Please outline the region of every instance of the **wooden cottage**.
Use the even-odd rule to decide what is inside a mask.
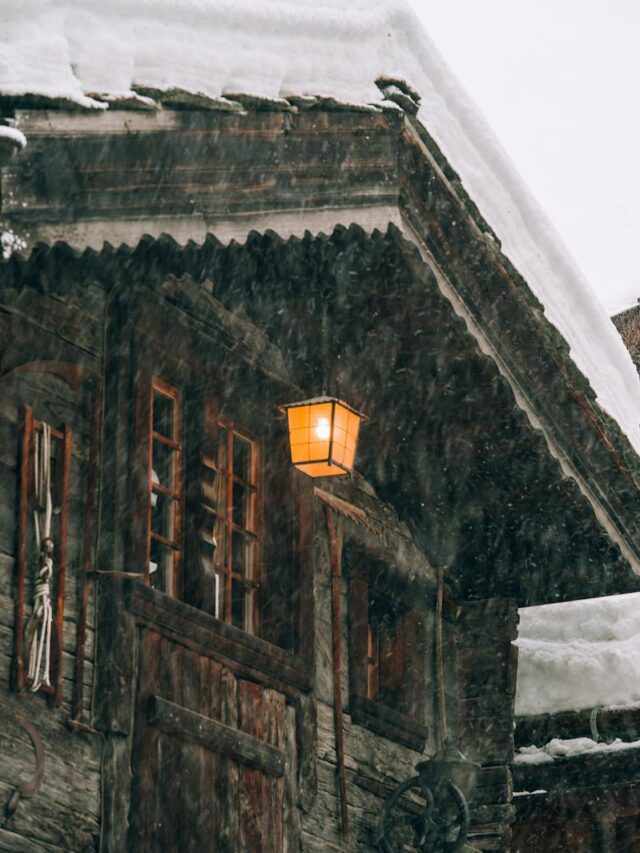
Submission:
[[[380,812],[388,795],[447,740],[480,766],[470,804],[469,844],[477,850],[507,851],[511,837],[517,606],[639,589],[640,460],[618,423],[603,410],[556,329],[416,113],[419,98],[402,80],[381,79],[376,105],[319,97],[214,96],[141,84],[130,97],[92,95],[92,103],[0,84],[6,154],[0,184],[4,259],[0,267],[0,788],[4,804],[0,851],[282,851],[377,850]],[[339,398],[369,418],[361,427],[354,474],[315,480],[291,466],[284,405],[321,395]],[[405,796],[396,807],[400,816],[420,816],[421,800]]]

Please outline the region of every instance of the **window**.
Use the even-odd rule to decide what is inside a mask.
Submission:
[[[406,657],[411,638],[407,635],[408,621],[408,612],[399,603],[369,588],[367,638],[367,699],[403,710],[406,703],[405,665]]]
[[[178,595],[181,546],[182,471],[181,412],[180,397],[177,389],[158,378],[153,379],[151,391],[148,484],[149,492],[147,534],[148,577],[151,586],[172,595]]]
[[[66,568],[67,562],[69,488],[73,434],[69,424],[53,428],[35,419],[31,407],[24,407],[20,476],[18,547],[16,597],[16,613],[14,625],[14,682],[16,689],[21,690],[26,686],[51,695],[55,704],[62,704],[62,636],[64,613]],[[42,618],[25,623],[26,607],[37,608],[38,586],[35,581],[35,574],[45,581],[46,597],[50,606],[50,628],[43,634]],[[53,539],[53,570],[50,576],[40,575],[41,553],[37,543],[46,535]],[[44,524],[49,511],[51,527],[47,535]],[[29,659],[33,642],[37,648],[33,658]],[[50,443],[45,441],[45,430],[49,435]],[[38,653],[37,645],[43,643]],[[47,641],[50,649],[44,648]]]
[[[313,613],[313,486],[289,467],[286,420],[279,415],[278,404],[292,395],[278,367],[280,355],[260,330],[219,303],[205,289],[186,279],[169,279],[159,287],[135,287],[130,306],[130,354],[121,363],[112,406],[106,408],[105,431],[129,463],[126,484],[121,478],[105,485],[113,491],[114,506],[131,508],[114,542],[118,567],[144,577],[144,583],[131,585],[129,603],[141,619],[166,627],[237,666],[252,677],[257,673],[306,688],[312,679],[313,635],[308,629]],[[118,324],[113,326],[117,342],[129,329]]]
[[[352,720],[415,749],[422,749],[426,736],[426,636],[425,613],[415,605],[416,591],[399,581],[395,581],[388,565],[370,557],[360,550],[351,548],[347,553],[349,570],[350,704]]]
[[[150,586],[201,609],[225,623],[293,652],[299,639],[296,611],[298,604],[298,499],[288,462],[286,426],[275,418],[265,423],[264,412],[268,405],[241,404],[239,408],[254,423],[261,416],[262,435],[258,436],[221,409],[212,394],[186,382],[179,387],[156,375],[147,377],[149,410],[144,416],[148,446],[144,474],[145,501],[143,511],[147,519],[146,562]]]
[[[259,553],[257,522],[259,507],[259,443],[237,424],[227,418],[217,418],[214,427],[213,454],[203,454],[202,461],[203,474],[201,484],[202,508],[205,515],[204,524],[199,531],[204,594],[201,606],[220,619],[248,632],[255,633],[256,571]]]

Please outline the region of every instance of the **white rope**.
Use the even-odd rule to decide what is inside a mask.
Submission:
[[[36,545],[40,554],[39,565],[35,581],[34,605],[27,629],[30,636],[28,677],[32,693],[38,691],[42,685],[50,686],[50,654],[53,614],[51,604],[51,584],[53,573],[53,564],[54,542],[51,536],[51,527],[53,508],[51,489],[51,438],[50,427],[46,424],[42,424],[42,435],[35,433],[34,472],[35,498],[34,522]]]

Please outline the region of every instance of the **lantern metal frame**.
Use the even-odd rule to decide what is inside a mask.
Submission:
[[[331,413],[329,427],[328,450],[326,456],[314,459],[307,459],[300,463],[290,460],[295,467],[302,465],[326,464],[340,469],[345,474],[350,474],[354,467],[349,467],[333,459],[336,404],[358,417],[360,426],[369,419],[368,417],[340,398],[333,396],[322,395],[317,397],[278,406],[280,411],[286,414],[289,409],[305,407],[311,407],[316,405],[331,404]],[[355,462],[358,434],[353,453],[353,461]],[[336,474],[327,474],[319,476],[336,476]],[[289,433],[290,442],[289,447],[291,454],[291,437]]]

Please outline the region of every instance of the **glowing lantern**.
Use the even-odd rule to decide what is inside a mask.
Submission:
[[[290,439],[291,460],[295,467],[312,477],[319,477],[341,475],[348,473],[352,470],[356,448],[360,423],[364,416],[339,399],[331,397],[320,397],[283,406],[287,413]]]

